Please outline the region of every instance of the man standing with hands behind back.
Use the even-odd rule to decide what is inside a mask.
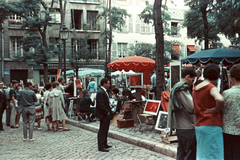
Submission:
[[[110,85],[110,81],[106,78],[103,78],[101,81],[101,86],[97,93],[96,100],[96,115],[97,117],[100,121],[100,125],[98,135],[98,150],[102,152],[109,152],[108,148],[112,147],[107,144],[107,137],[110,123],[111,115],[111,110],[109,104],[109,96],[107,92],[107,88],[108,89]]]

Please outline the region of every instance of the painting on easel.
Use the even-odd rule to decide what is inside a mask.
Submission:
[[[143,113],[145,113],[157,116],[158,112],[160,107],[161,101],[152,100],[148,100],[146,103]]]

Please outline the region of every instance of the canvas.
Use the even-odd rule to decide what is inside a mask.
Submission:
[[[145,103],[145,107],[143,113],[145,113],[157,116],[158,112],[160,107],[161,101],[151,100],[147,100],[146,105]]]
[[[164,131],[167,127],[168,112],[162,111],[160,111],[158,115],[158,116],[155,128],[157,130]]]

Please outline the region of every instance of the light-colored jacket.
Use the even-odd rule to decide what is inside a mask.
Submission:
[[[65,101],[64,103],[63,93],[59,90],[56,88],[55,88],[49,93],[48,100],[49,98],[48,104],[49,102],[49,107],[51,111],[52,119],[52,121],[61,120],[62,120],[66,119],[66,115],[63,109],[64,107]]]

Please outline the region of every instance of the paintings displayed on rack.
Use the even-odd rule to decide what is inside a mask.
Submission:
[[[157,130],[164,131],[167,127],[168,112],[162,111],[160,111],[158,115],[158,116],[155,128]]]
[[[161,101],[151,100],[147,100],[146,105],[145,103],[145,107],[143,113],[145,113],[157,116],[158,112],[160,107]]]

